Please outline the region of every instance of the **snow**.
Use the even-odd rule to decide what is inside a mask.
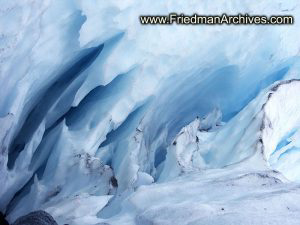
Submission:
[[[245,12],[253,14],[293,14],[296,22],[300,17],[300,7],[296,0],[222,2],[215,4],[208,0],[183,2],[168,0],[163,2],[123,0],[111,1],[71,0],[61,1],[47,0],[41,1],[25,0],[21,2],[0,0],[0,168],[0,210],[6,213],[10,222],[31,211],[42,209],[47,211],[61,224],[201,224],[299,224],[298,190],[300,153],[300,107],[298,100],[300,95],[299,24],[282,26],[142,26],[137,18],[143,14],[166,14],[170,12],[209,14],[233,14]]]

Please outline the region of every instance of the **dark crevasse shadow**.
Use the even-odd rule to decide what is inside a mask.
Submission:
[[[88,113],[93,113],[96,109],[98,112],[110,110],[110,106],[106,104],[104,105],[98,104],[109,98],[110,104],[113,104],[131,85],[133,78],[132,69],[127,73],[119,75],[107,85],[103,86],[99,86],[90,91],[87,96],[83,99],[77,107],[71,108],[51,125],[44,133],[41,142],[34,153],[29,166],[29,169],[34,172],[31,178],[15,195],[9,204],[8,208],[8,212],[12,212],[14,208],[22,199],[22,198],[28,194],[34,182],[34,177],[37,175],[38,180],[42,180],[44,176],[44,172],[48,162],[49,156],[51,154],[51,150],[56,143],[56,141],[59,137],[64,122],[71,129],[81,129],[90,119],[92,116]],[[128,116],[132,119],[126,119],[120,126],[125,122],[127,125],[122,127],[127,127],[128,122],[132,120],[134,116]],[[136,113],[142,110],[144,104],[136,109]],[[97,115],[97,118],[101,119],[101,117]]]
[[[106,139],[101,143],[97,150],[96,155],[101,154],[102,148],[107,146],[113,143],[115,147],[112,150],[111,154],[106,157],[103,162],[108,165],[113,169],[115,169],[115,163],[113,159],[115,153],[116,154],[120,154],[116,152],[119,149],[115,146],[121,145],[124,147],[121,154],[126,154],[126,149],[123,145],[129,137],[131,135],[135,132],[142,132],[137,128],[141,120],[145,114],[152,101],[153,97],[149,97],[144,101],[138,104],[138,105],[127,117],[121,125],[117,128],[111,131],[106,135]]]
[[[90,91],[84,99],[80,103],[77,107],[72,107],[64,114],[50,127],[46,130],[43,137],[41,142],[32,157],[29,168],[30,170],[35,171],[39,166],[46,167],[48,157],[51,152],[51,148],[48,147],[55,144],[55,140],[52,141],[48,139],[58,138],[59,134],[57,130],[62,123],[64,123],[68,126],[70,130],[77,129],[81,129],[88,124],[89,125],[91,119],[93,122],[93,116],[92,114],[96,108],[97,112],[96,118],[101,119],[99,111],[108,110],[111,108],[100,104],[101,100],[105,99],[114,95],[117,97],[123,93],[121,87],[123,87],[124,83],[128,85],[131,78],[129,74],[121,74],[115,78],[115,79],[105,86],[99,86]],[[113,104],[113,101],[110,103]]]
[[[97,87],[90,91],[80,103],[77,107],[72,107],[66,116],[66,124],[71,130],[83,127],[88,121],[91,128],[93,124],[97,122],[92,120],[94,112],[97,112],[97,118],[101,120],[101,115],[105,115],[118,100],[123,94],[125,94],[126,90],[130,89],[134,78],[133,70],[129,71],[119,75],[106,85],[102,85]]]
[[[125,120],[117,129],[113,130],[106,135],[106,140],[100,144],[99,148],[105,147],[111,143],[119,141],[122,139],[125,139],[128,135],[128,133],[130,133],[135,130],[137,126],[139,121],[140,121],[141,115],[144,111],[145,113],[145,109],[147,106],[148,102],[145,103],[138,107],[128,115],[128,116]]]
[[[45,92],[45,93],[35,105],[29,114],[21,128],[19,132],[13,141],[10,148],[9,148],[8,167],[10,169],[14,168],[14,163],[20,153],[24,148],[26,144],[30,139],[47,114],[48,110],[49,110],[64,91],[83,71],[89,67],[102,51],[104,45],[102,43],[100,46],[87,49],[81,51],[77,60],[70,65],[58,78]]]

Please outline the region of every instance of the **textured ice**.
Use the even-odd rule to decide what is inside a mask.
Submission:
[[[300,72],[299,54],[300,44],[300,30],[299,23],[300,7],[297,1],[268,0],[223,1],[214,4],[210,0],[181,2],[173,0],[161,1],[148,1],[118,0],[114,1],[76,0],[10,1],[0,0],[0,193],[0,211],[4,212],[10,222],[34,210],[46,210],[61,224],[190,224],[299,224],[300,139]],[[138,19],[140,14],[166,14],[170,12],[197,13],[201,14],[244,13],[273,15],[278,14],[293,14],[296,24],[288,26],[141,26]]]

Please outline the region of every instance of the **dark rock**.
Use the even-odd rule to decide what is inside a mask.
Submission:
[[[3,225],[9,225],[9,224],[6,219],[2,212],[0,212],[0,224]]]
[[[113,187],[118,187],[118,181],[117,180],[113,175],[110,180],[111,183]]]
[[[51,215],[44,211],[40,210],[38,211],[32,212],[26,215],[21,217],[15,221],[12,225],[58,225]]]

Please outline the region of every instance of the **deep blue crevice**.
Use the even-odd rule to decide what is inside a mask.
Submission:
[[[161,145],[156,151],[155,154],[155,158],[154,165],[156,169],[164,160],[165,162],[167,151],[167,150],[165,146]]]
[[[48,111],[65,90],[83,71],[89,67],[102,51],[104,44],[100,45],[100,46],[82,50],[79,55],[76,61],[69,66],[58,78],[44,93],[45,93],[36,104],[31,111],[26,119],[19,132],[12,143],[9,151],[8,164],[8,168],[11,169],[13,168],[15,161],[20,153],[24,148],[25,144],[30,140],[33,134],[41,123],[45,117]]]
[[[277,145],[275,150],[272,154],[272,155],[279,150],[286,146],[290,144],[292,142],[289,139],[296,133],[298,129],[294,129],[291,131],[283,137]]]
[[[281,154],[280,155],[278,159],[279,160],[284,157],[288,155],[288,154],[295,153],[300,153],[300,149],[296,147],[293,147],[287,150]]]
[[[106,135],[106,140],[100,144],[99,148],[104,147],[108,145],[113,142],[116,142],[120,140],[125,139],[128,135],[130,133],[135,129],[136,129],[136,132],[143,132],[137,129],[136,126],[140,120],[141,116],[145,110],[145,108],[147,105],[148,104],[143,104],[137,108],[132,112],[131,112],[125,120],[117,129],[113,130]]]
[[[97,110],[97,115],[101,116],[103,114],[107,113],[115,103],[126,90],[131,87],[132,81],[133,81],[132,70],[129,71],[129,72],[119,75],[115,78],[108,84],[99,86],[90,91],[80,103],[77,107],[72,107],[66,116],[66,125],[71,128],[76,127],[82,127],[85,123],[91,119],[93,113]]]
[[[14,196],[7,206],[6,211],[6,213],[7,215],[14,210],[15,207],[17,206],[18,202],[28,194],[30,193],[31,188],[34,183],[34,178],[35,174],[33,174],[33,175],[27,183],[17,192],[16,192]]]

